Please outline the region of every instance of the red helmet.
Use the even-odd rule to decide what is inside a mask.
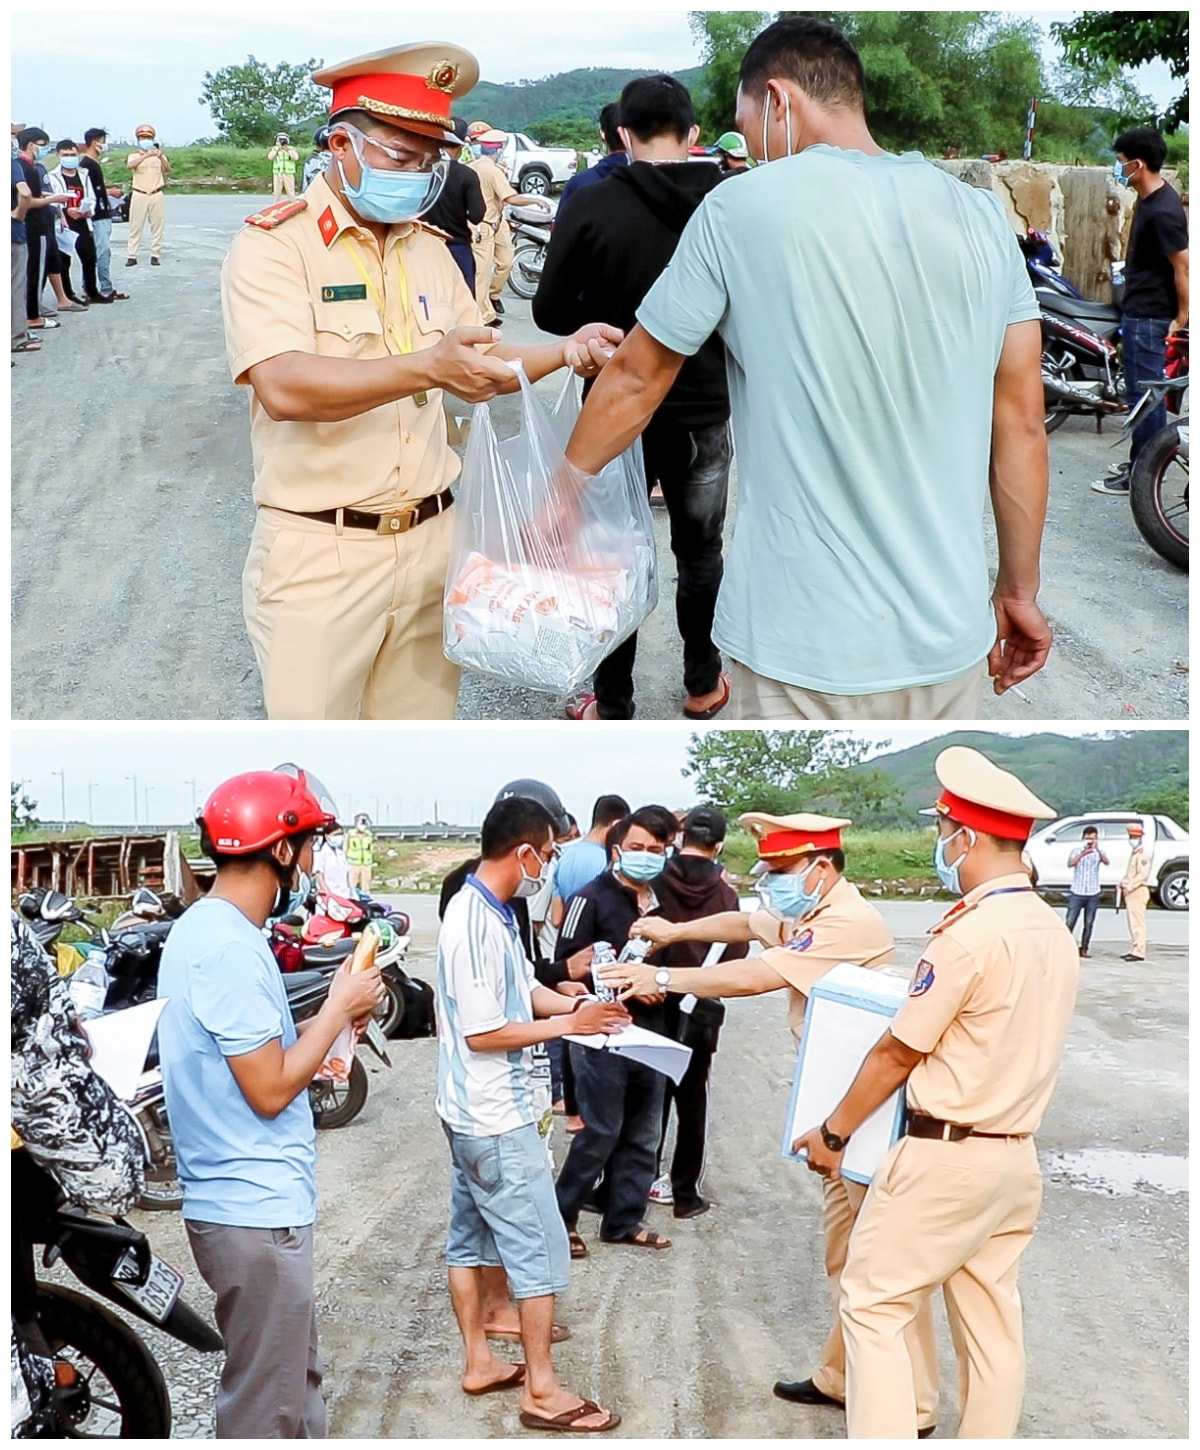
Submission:
[[[214,849],[226,855],[253,854],[293,835],[331,828],[336,822],[336,810],[320,781],[293,766],[281,766],[275,770],[248,772],[226,781],[211,794],[198,820]]]

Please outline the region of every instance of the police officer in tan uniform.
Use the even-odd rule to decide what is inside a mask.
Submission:
[[[881,914],[845,876],[841,833],[851,822],[815,814],[775,815],[747,812],[738,822],[758,838],[760,860],[767,869],[764,896],[769,905],[754,913],[730,912],[676,925],[657,917],[642,918],[630,931],[665,947],[681,941],[760,942],[766,949],[761,956],[700,969],[615,966],[608,975],[637,994],[663,990],[705,998],[751,996],[786,988],[789,996],[789,1026],[799,1042],[808,994],[815,982],[842,961],[876,969],[894,960],[894,943]],[[844,1344],[837,1305],[850,1236],[867,1191],[865,1186],[840,1177],[824,1181],[825,1264],[834,1298],[835,1317],[818,1366],[809,1380],[776,1382],[776,1396],[799,1404],[843,1406],[846,1397]],[[934,1432],[938,1394],[938,1372],[931,1306],[926,1304],[907,1332],[918,1410],[918,1427],[924,1436]]]
[[[1080,965],[1075,941],[1055,911],[1038,897],[1021,862],[1021,851],[1035,821],[1056,815],[1018,780],[973,749],[951,746],[934,763],[941,786],[935,866],[946,888],[963,897],[939,922],[914,973],[907,1000],[826,1122],[796,1140],[813,1170],[836,1179],[846,1142],[877,1106],[905,1081],[909,1117],[905,1136],[882,1159],[854,1229],[842,1278],[841,1313],[847,1356],[847,1430],[850,1438],[913,1438],[918,1426],[912,1359],[905,1331],[941,1284],[960,1368],[962,1438],[1010,1438],[1018,1427],[1025,1371],[1017,1269],[1041,1208],[1042,1186],[1034,1138],[1054,1086],[1076,997]]]
[[[1130,951],[1122,956],[1123,961],[1144,961],[1147,949],[1147,911],[1150,893],[1149,884],[1152,867],[1151,858],[1144,848],[1144,828],[1135,822],[1126,828],[1133,849],[1120,888],[1124,898],[1131,941]]]
[[[451,487],[461,468],[448,443],[441,390],[475,403],[517,387],[507,360],[521,360],[531,380],[568,365],[584,376],[595,376],[621,333],[598,323],[560,344],[497,346],[444,243],[417,222],[439,193],[447,166],[439,148],[456,139],[450,129],[450,102],[474,86],[479,68],[469,52],[440,42],[376,52],[323,70],[312,79],[332,90],[328,169],[298,198],[277,202],[251,218],[230,247],[221,276],[228,359],[234,381],[249,385],[257,519],[243,576],[244,611],[270,718],[451,718],[459,676],[442,651],[443,592],[453,521]]]
[[[139,149],[127,155],[127,166],[132,173],[126,265],[135,267],[145,225],[149,222],[151,234],[151,265],[159,266],[165,227],[165,185],[172,168],[156,139],[156,129],[147,123],[136,127],[135,138]]]

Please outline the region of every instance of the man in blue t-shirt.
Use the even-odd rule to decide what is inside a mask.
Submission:
[[[316,1211],[315,1130],[306,1090],[343,1027],[366,1022],[383,995],[379,970],[336,973],[321,1012],[296,1028],[280,973],[262,930],[268,917],[287,901],[298,871],[311,871],[312,838],[336,825],[336,812],[318,781],[291,767],[241,774],[216,789],[199,817],[202,849],[217,864],[216,884],[175,925],[163,950],[157,994],[167,1000],[158,1029],[161,1066],[183,1193],[184,1220],[197,1266],[216,1296],[215,1314],[227,1351],[215,1408],[218,1438],[324,1438],[327,1427],[315,1314],[313,1227]]]
[[[563,849],[555,870],[551,922],[556,929],[561,925],[566,905],[575,894],[609,867],[609,852],[605,843],[609,829],[631,812],[628,803],[619,795],[602,795],[594,804],[590,830],[585,836]]]
[[[24,171],[14,149],[11,164],[11,284],[12,292],[11,347],[13,352],[38,351],[41,344],[30,341],[25,317],[25,297],[27,266],[27,249],[25,219],[31,197],[31,191],[25,179]]]

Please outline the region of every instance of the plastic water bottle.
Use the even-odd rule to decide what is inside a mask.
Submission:
[[[598,941],[593,944],[592,970],[595,995],[600,1001],[611,1002],[616,1001],[616,994],[612,987],[600,981],[597,972],[598,968],[616,963],[618,959],[611,944],[606,941]]]
[[[102,1014],[111,978],[100,961],[88,959],[69,979],[68,990],[78,1016],[84,1020]]]
[[[623,964],[627,963],[642,964],[653,947],[653,943],[648,939],[643,937],[631,937],[622,950],[617,960]]]

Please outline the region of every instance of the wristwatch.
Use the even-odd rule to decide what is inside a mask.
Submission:
[[[832,1152],[839,1153],[844,1151],[850,1136],[841,1137],[831,1132],[825,1123],[821,1123],[819,1130],[820,1134],[827,1149]]]
[[[661,967],[655,971],[654,978],[655,985],[664,992],[668,989],[671,978],[671,973],[669,968]]]

